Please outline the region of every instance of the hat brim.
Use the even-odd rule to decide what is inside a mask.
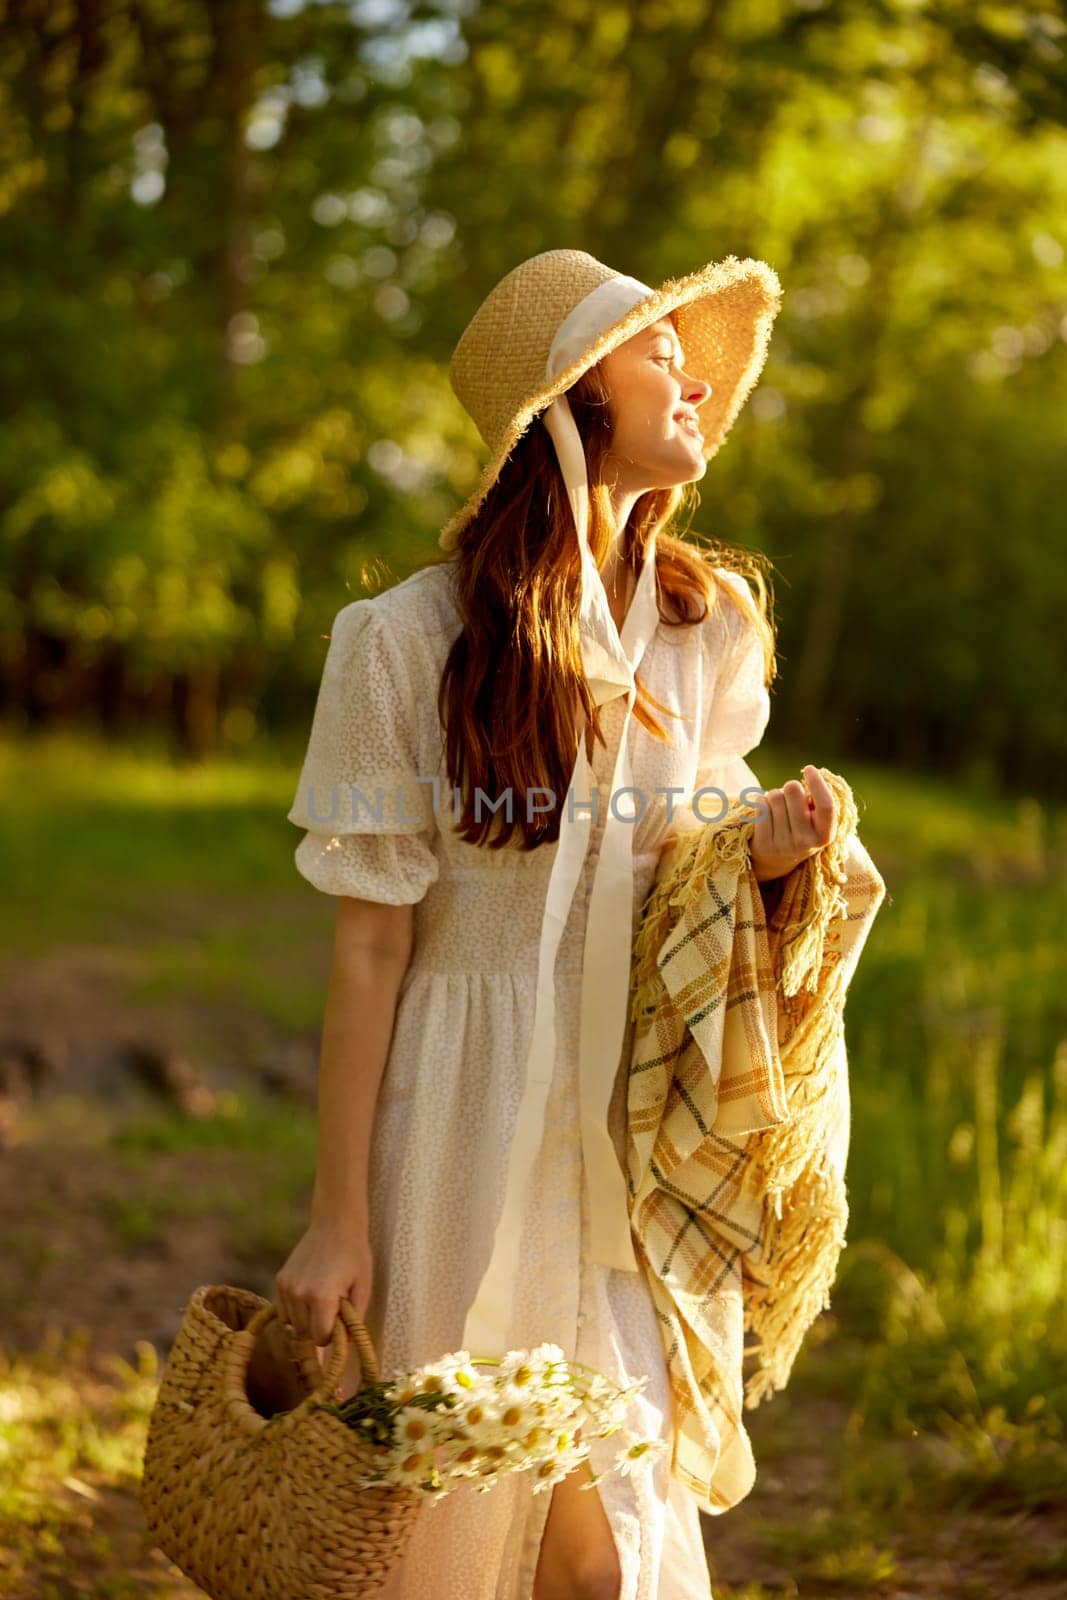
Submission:
[[[669,280],[600,335],[578,359],[530,397],[511,422],[498,449],[484,468],[476,489],[444,526],[437,543],[446,550],[456,548],[463,530],[489,493],[514,448],[538,415],[608,353],[671,311],[679,311],[678,330],[685,354],[687,372],[709,383],[712,391],[701,407],[705,462],[715,456],[756,383],[765,362],[771,329],[781,304],[782,290],[776,271],[764,261],[731,256],[682,277]]]

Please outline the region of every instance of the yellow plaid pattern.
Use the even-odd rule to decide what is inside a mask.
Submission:
[[[656,1304],[671,1384],[674,1429],[673,1472],[713,1515],[731,1508],[750,1491],[757,1473],[741,1413],[785,1385],[807,1330],[828,1301],[849,1217],[843,1175],[850,1119],[843,1017],[846,991],[886,886],[856,835],[857,810],[848,784],[821,768],[838,801],[834,838],[780,881],[778,902],[769,916],[748,856],[755,814],[737,800],[722,821],[686,829],[661,860],[635,938],[632,978],[633,1041],[627,1088],[627,1178],[635,1246]],[[741,1367],[747,1354],[758,1363],[745,1380]]]

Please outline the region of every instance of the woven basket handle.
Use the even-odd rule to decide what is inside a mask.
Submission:
[[[293,1416],[310,1409],[313,1404],[329,1404],[333,1399],[347,1358],[350,1341],[356,1345],[363,1380],[380,1378],[377,1356],[365,1323],[356,1317],[353,1306],[347,1298],[341,1298],[333,1330],[327,1360],[319,1375],[317,1387],[287,1415]],[[223,1352],[222,1395],[232,1420],[245,1431],[253,1433],[265,1426],[268,1421],[249,1402],[246,1385],[247,1370],[259,1336],[268,1323],[281,1314],[275,1304],[268,1304],[259,1310],[244,1329],[234,1335]],[[297,1358],[306,1381],[311,1382],[318,1362],[310,1342],[303,1339],[300,1343],[306,1353]]]

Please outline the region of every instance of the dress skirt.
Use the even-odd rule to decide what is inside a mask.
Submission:
[[[648,1383],[629,1409],[628,1427],[645,1437],[669,1439],[671,1398],[655,1308],[644,1275],[602,1266],[589,1260],[588,1204],[584,1186],[579,1119],[578,1047],[582,941],[599,834],[596,829],[556,962],[557,1050],[546,1115],[546,1134],[533,1169],[524,1222],[515,1318],[509,1348],[530,1347],[548,1339],[622,1388],[647,1375]],[[404,1556],[382,1592],[382,1600],[530,1600],[552,1491],[533,1492],[533,1473],[510,1472],[485,1493],[467,1483],[421,1506]],[[424,1256],[425,1280],[390,1295],[390,1252],[401,1236],[419,1228],[419,1218],[401,1213],[404,1161],[390,1150],[390,1138],[402,1139],[397,1118],[376,1129],[372,1152],[370,1210],[375,1276],[368,1321],[385,1373],[443,1355],[459,1347],[466,1310],[486,1262],[490,1231],[466,1288],[433,1275],[433,1259]],[[626,1475],[613,1470],[588,1494],[599,1494],[618,1550],[622,1579],[618,1600],[712,1600],[697,1501],[669,1475],[670,1448],[655,1461],[639,1463]],[[620,1163],[625,1157],[626,1083],[632,1024],[621,1055],[609,1120]],[[610,1465],[622,1441],[615,1435],[593,1441],[590,1458],[594,1472]],[[448,1212],[447,1175],[441,1174],[442,1202]],[[386,1100],[386,1118],[405,1104]],[[418,987],[406,991],[400,1004],[411,1005]],[[484,1199],[499,1206],[502,1188]],[[644,887],[653,862],[638,874]]]

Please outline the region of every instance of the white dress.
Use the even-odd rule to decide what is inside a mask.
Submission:
[[[366,1319],[384,1374],[432,1360],[461,1346],[465,1317],[489,1261],[532,1029],[541,924],[555,845],[490,851],[459,839],[424,779],[439,775],[443,806],[450,795],[436,693],[447,653],[461,626],[448,563],[423,569],[381,595],[348,603],[335,618],[298,793],[288,818],[306,830],[294,857],[301,873],[323,892],[414,905],[414,951],[402,984],[372,1134],[368,1201],[374,1277]],[[517,1306],[507,1348],[553,1341],[621,1386],[649,1378],[629,1417],[632,1429],[670,1440],[670,1396],[657,1319],[643,1276],[590,1262],[578,1108],[577,1060],[583,933],[625,702],[616,698],[599,709],[607,748],[594,745],[593,768],[602,801],[556,961],[557,1047],[545,1127],[524,1217]],[[657,740],[631,716],[629,732],[633,779],[649,800],[634,833],[635,919],[669,830],[667,788],[716,784],[732,795],[758,780],[743,758],[763,736],[769,714],[761,644],[752,625],[726,596],[700,625],[658,625],[637,673],[653,695],[685,716],[665,723],[673,745]],[[408,1549],[382,1593],[383,1600],[530,1600],[551,1492],[532,1493],[532,1474],[511,1472],[485,1494],[468,1484],[420,1507]],[[616,1542],[622,1573],[620,1600],[711,1600],[697,1500],[669,1475],[669,1450],[649,1469],[625,1476],[612,1472],[597,1487]],[[625,1166],[626,1030],[609,1121],[620,1165]],[[619,1442],[615,1435],[592,1446],[593,1471],[610,1465]],[[331,795],[352,786],[377,805],[334,806]],[[719,811],[714,795],[702,804],[712,818]],[[734,588],[744,580],[717,569]]]

